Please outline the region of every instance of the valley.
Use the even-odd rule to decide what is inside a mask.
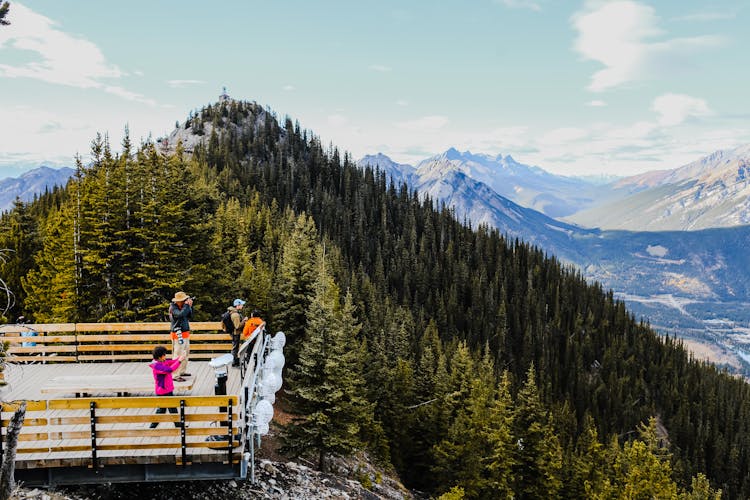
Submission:
[[[712,217],[729,206],[725,221],[740,213],[748,198],[743,195],[747,181],[743,174],[750,147],[717,153],[675,170],[644,174],[597,186],[552,175],[539,168],[522,165],[508,156],[477,155],[452,149],[420,162],[417,168],[393,162],[385,155],[367,156],[358,164],[376,166],[395,182],[405,182],[422,195],[454,207],[457,217],[498,228],[510,238],[518,238],[537,246],[566,263],[578,267],[587,280],[597,282],[623,300],[638,319],[642,318],[662,333],[682,339],[695,353],[735,372],[750,377],[750,271],[747,267],[747,249],[750,245],[750,225],[721,225],[699,229],[695,213],[694,204],[685,203],[685,215],[671,211],[672,217],[661,220],[662,230],[654,230],[653,206],[659,199],[684,196],[683,188],[689,185],[693,191],[706,179],[730,185],[711,211]],[[614,220],[626,213],[632,229],[600,229],[594,222]],[[679,221],[691,219],[694,231],[680,226]],[[590,220],[592,228],[582,227],[571,220]],[[561,210],[575,213],[561,218],[552,217]],[[554,199],[555,204],[540,206],[538,201]],[[711,201],[705,196],[700,202],[704,208]]]

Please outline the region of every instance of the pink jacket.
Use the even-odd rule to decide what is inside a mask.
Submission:
[[[180,359],[170,359],[172,360],[159,361],[155,360],[149,365],[152,369],[155,382],[155,391],[156,395],[162,395],[171,393],[174,389],[173,379],[172,379],[171,373],[180,366]]]

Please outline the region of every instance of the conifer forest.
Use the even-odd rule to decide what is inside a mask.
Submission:
[[[1,215],[0,248],[7,249],[0,274],[15,297],[4,323],[24,314],[32,322],[163,321],[171,295],[178,289],[195,296],[196,320],[216,322],[233,297],[242,297],[261,312],[273,331],[283,330],[287,335],[285,385],[281,401],[296,418],[281,430],[285,454],[303,456],[325,470],[331,457],[365,450],[383,464],[392,466],[406,486],[443,498],[693,499],[750,497],[750,386],[743,380],[691,356],[677,339],[659,335],[597,283],[587,283],[579,271],[537,248],[485,226],[474,227],[448,208],[392,182],[380,170],[358,168],[349,154],[320,141],[313,133],[255,103],[227,100],[193,112],[167,141],[111,144],[105,135],[92,138],[90,165],[78,160],[76,176],[64,187],[51,190]]]

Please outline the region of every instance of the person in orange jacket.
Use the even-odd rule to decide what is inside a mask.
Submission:
[[[251,338],[262,330],[265,326],[265,321],[262,320],[258,311],[253,309],[250,316],[245,323],[243,330],[242,336],[243,340],[247,340]]]

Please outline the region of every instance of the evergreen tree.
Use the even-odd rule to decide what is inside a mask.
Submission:
[[[291,370],[290,394],[294,413],[298,415],[284,433],[284,448],[295,454],[316,453],[318,466],[322,470],[326,470],[328,456],[333,453],[346,455],[363,446],[361,439],[362,429],[372,422],[372,409],[364,397],[364,381],[361,375],[362,362],[360,349],[351,349],[359,327],[356,322],[350,295],[341,309],[339,289],[329,274],[321,255],[319,272],[314,285],[314,295],[309,308],[309,317],[305,340],[301,348],[298,366]]]
[[[535,370],[533,364],[528,370],[525,384],[518,393],[514,418],[514,435],[517,439],[516,454],[515,489],[518,498],[528,499],[555,498],[562,486],[560,476],[562,464],[562,449],[553,429],[550,416],[543,406],[537,386]]]
[[[79,321],[79,300],[74,255],[73,206],[66,204],[50,213],[42,229],[42,250],[35,255],[36,267],[30,271],[26,277],[21,279],[22,285],[27,296],[24,307],[33,312],[34,321],[41,323],[48,322],[55,323]]]
[[[495,400],[489,410],[488,423],[480,432],[479,438],[487,450],[483,457],[484,479],[479,490],[479,498],[489,498],[496,495],[497,498],[511,498],[513,494],[513,471],[515,464],[515,453],[516,443],[512,434],[513,422],[513,408],[510,390],[510,378],[508,372],[505,372],[499,384]]]
[[[38,251],[40,244],[37,219],[33,215],[27,204],[16,198],[12,210],[8,213],[4,213],[0,219],[0,248],[5,250],[0,261],[0,276],[3,280],[5,287],[10,293],[5,295],[4,300],[0,304],[0,310],[5,311],[10,320],[26,314],[21,308],[25,301],[25,292],[22,287],[21,280],[33,267],[34,254]],[[31,314],[27,314],[30,319]]]
[[[316,232],[315,224],[311,218],[302,214],[296,218],[292,234],[284,244],[282,258],[277,273],[276,297],[274,301],[274,316],[277,327],[284,331],[288,338],[288,366],[292,367],[296,364],[302,345],[307,343],[304,337],[308,315],[313,294],[313,284],[315,280],[315,273],[314,269]]]

